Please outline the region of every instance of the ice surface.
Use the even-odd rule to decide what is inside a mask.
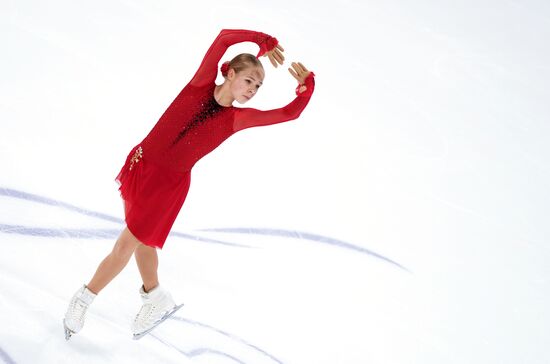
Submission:
[[[550,5],[542,1],[485,1],[278,2],[90,1],[7,1],[0,3],[0,363],[244,363],[248,364],[495,363],[549,363],[550,319],[550,207],[550,108],[547,101],[550,81]],[[211,42],[222,28],[254,29],[276,36],[284,47],[287,61],[300,61],[316,73],[316,92],[299,120],[238,133],[196,165],[188,198],[161,256],[160,279],[184,308],[143,340],[133,341],[129,324],[139,309],[139,275],[133,262],[96,298],[82,332],[65,342],[61,320],[72,293],[91,276],[123,227],[122,207],[114,179],[132,146],[139,142],[194,73]],[[265,109],[283,106],[293,98],[295,82],[284,66],[274,69],[264,61],[266,76],[262,90],[248,106]],[[230,48],[224,61],[241,52],[256,52],[256,45],[247,43]]]

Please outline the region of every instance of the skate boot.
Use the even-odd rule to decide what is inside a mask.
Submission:
[[[134,339],[139,339],[148,333],[158,325],[169,317],[183,305],[177,306],[171,296],[169,292],[159,285],[150,291],[145,293],[143,285],[139,291],[143,305],[133,321],[132,328]]]
[[[84,324],[86,312],[89,306],[97,295],[91,292],[85,285],[77,291],[73,296],[71,300],[63,321],[65,332],[65,339],[69,340],[72,335],[80,331]]]

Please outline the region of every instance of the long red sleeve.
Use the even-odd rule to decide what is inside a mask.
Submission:
[[[314,74],[312,71],[303,84],[308,88],[302,93],[297,92],[298,96],[294,100],[287,105],[281,108],[265,111],[258,110],[253,108],[237,108],[235,114],[233,128],[235,132],[249,127],[270,125],[292,120],[297,119],[308,104],[315,87]]]
[[[269,50],[268,48],[273,44],[269,41],[275,39],[265,33],[247,30],[241,30],[223,29],[219,34],[207,52],[198,70],[190,82],[191,85],[198,87],[215,82],[218,70],[218,64],[222,57],[230,46],[238,43],[248,41],[256,43],[261,48],[257,56],[259,57]]]

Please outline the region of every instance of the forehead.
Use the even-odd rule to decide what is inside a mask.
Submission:
[[[262,82],[264,78],[264,72],[262,68],[256,67],[252,67],[254,68],[249,68],[242,71],[241,73],[243,77],[248,77],[252,78],[257,81]]]

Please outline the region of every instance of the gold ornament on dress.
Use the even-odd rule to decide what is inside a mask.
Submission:
[[[136,150],[130,161],[131,163],[129,169],[130,170],[132,170],[133,166],[139,162],[143,156],[143,151],[141,147],[141,146],[136,149]]]

